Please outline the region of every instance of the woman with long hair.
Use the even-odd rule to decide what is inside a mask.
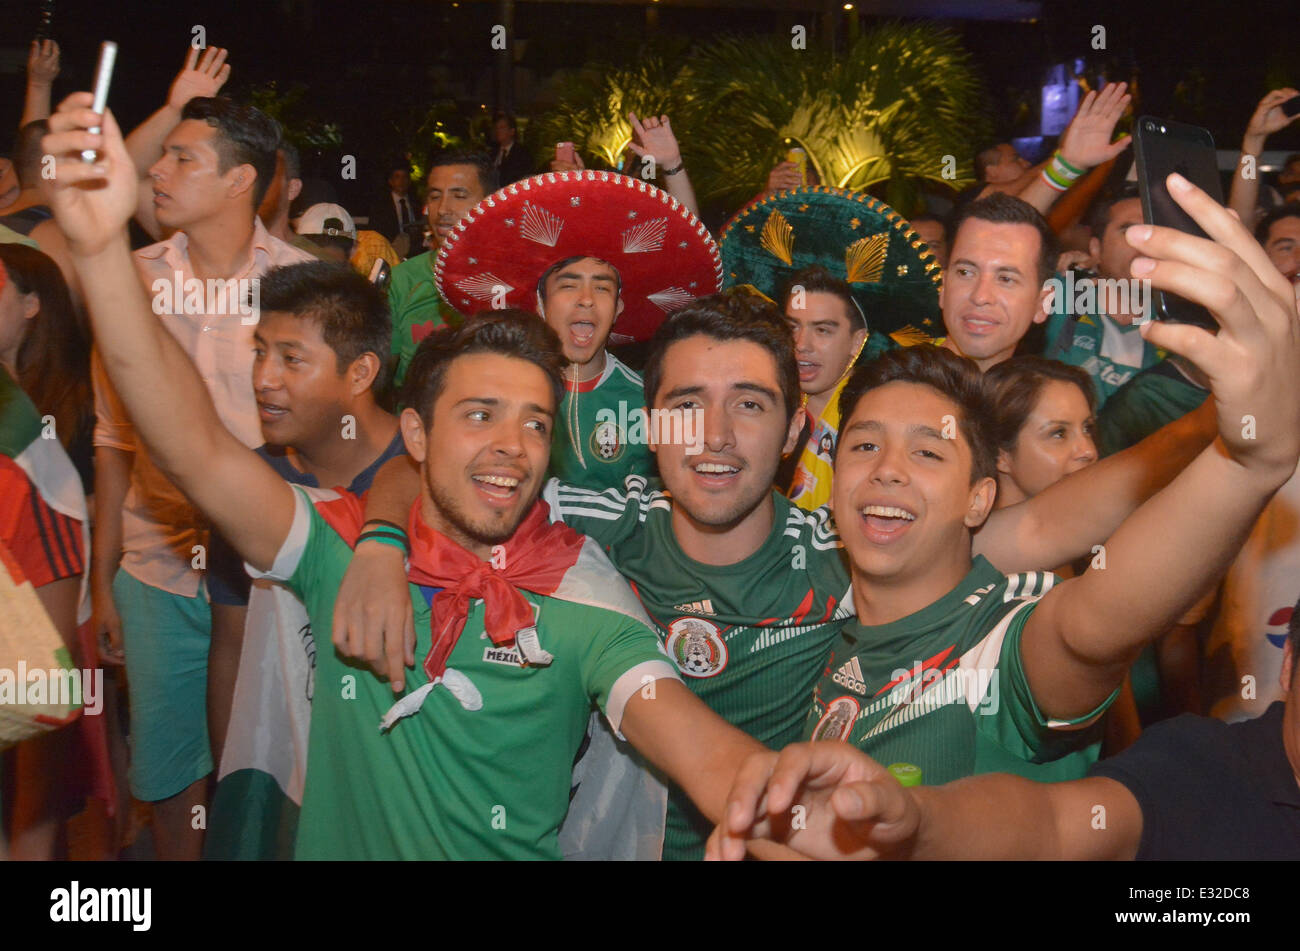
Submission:
[[[0,262],[8,278],[0,289],[0,365],[5,367],[43,415],[53,417],[55,433],[79,471],[87,497],[92,493],[94,407],[90,371],[91,335],[86,320],[73,303],[67,284],[56,262],[43,252],[20,244],[0,243]]]

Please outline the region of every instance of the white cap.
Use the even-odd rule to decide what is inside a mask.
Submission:
[[[341,205],[330,203],[318,203],[308,208],[300,217],[296,229],[299,235],[312,235],[321,234],[335,236],[345,236],[355,239],[356,227],[352,217]]]

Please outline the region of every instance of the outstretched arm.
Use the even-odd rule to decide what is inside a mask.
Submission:
[[[249,563],[262,570],[269,570],[290,528],[294,509],[291,488],[224,427],[190,358],[154,314],[132,261],[125,228],[135,206],[136,173],[111,112],[98,117],[90,108],[91,94],[77,93],[65,99],[50,121],[52,132],[43,139],[43,149],[57,157],[55,180],[43,183],[56,219],[67,235],[73,261],[81,280],[102,363],[138,432],[159,465],[208,517]],[[96,149],[100,161],[92,165],[81,161],[82,149]],[[102,122],[103,134],[88,132]]]
[[[1220,325],[1217,335],[1192,325],[1150,321],[1142,326],[1143,338],[1191,361],[1209,378],[1218,420],[1218,439],[1166,488],[1138,509],[1106,544],[1105,563],[1050,591],[1026,623],[1021,648],[1027,679],[1039,706],[1050,718],[1076,718],[1096,708],[1117,686],[1140,649],[1170,627],[1229,566],[1269,498],[1293,475],[1300,452],[1300,328],[1295,293],[1238,219],[1176,174],[1169,177],[1170,192],[1213,240],[1199,238],[1168,228],[1142,226],[1129,229],[1125,238],[1143,254],[1132,263],[1133,275],[1208,307]]]
[[[717,823],[721,818],[727,793],[742,763],[752,754],[766,751],[762,745],[715,714],[683,684],[675,680],[661,679],[654,682],[654,690],[648,694],[644,688],[628,700],[619,729],[629,741],[649,762],[662,771],[689,796],[705,816]],[[689,735],[690,742],[681,741]]]
[[[941,786],[904,789],[881,765],[850,745],[836,740],[790,745],[779,754],[767,752],[751,756],[742,766],[728,796],[724,821],[717,826],[707,845],[706,859],[740,860],[754,838],[782,843],[809,857],[828,860],[897,858],[922,859],[1133,859],[1141,839],[1142,817],[1138,802],[1123,785],[1110,779],[1094,778],[1058,783],[1041,783],[1001,773],[976,776]],[[1104,806],[1107,823],[1099,830],[1091,822],[1097,805]]]
[[[135,217],[140,226],[156,241],[164,236],[155,214],[149,170],[161,155],[165,139],[180,121],[183,108],[191,98],[215,96],[229,77],[231,67],[226,63],[227,49],[212,47],[201,50],[191,47],[184,65],[173,81],[165,104],[126,137],[126,148],[134,165],[139,181]]]

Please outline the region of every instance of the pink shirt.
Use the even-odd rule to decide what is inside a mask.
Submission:
[[[251,378],[256,313],[244,314],[238,308],[238,299],[207,293],[207,285],[191,284],[186,295],[186,283],[196,279],[189,260],[187,235],[179,231],[170,238],[135,252],[135,264],[156,313],[193,361],[210,394],[218,414],[225,426],[250,449],[263,443]],[[130,484],[123,511],[123,554],[121,566],[139,581],[172,593],[192,597],[200,592],[202,573],[195,565],[205,566],[209,529],[204,519],[148,457],[97,358],[92,365],[97,420],[93,444],[134,452]],[[255,219],[251,258],[229,281],[251,281],[275,267],[314,260],[312,256],[270,235],[260,220]],[[203,558],[198,560],[195,546],[203,546]],[[232,285],[241,292],[250,285]]]

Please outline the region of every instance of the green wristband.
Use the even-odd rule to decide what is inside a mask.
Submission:
[[[1054,154],[1053,158],[1067,171],[1073,174],[1076,178],[1084,174],[1085,170],[1076,167],[1064,159],[1061,152],[1058,149]]]
[[[409,546],[405,539],[390,534],[375,532],[363,532],[357,539],[357,546],[364,541],[374,541],[401,549],[405,555],[409,555]]]

